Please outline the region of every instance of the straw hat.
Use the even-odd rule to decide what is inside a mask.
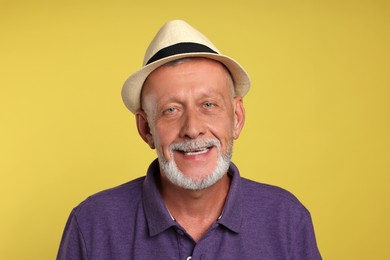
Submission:
[[[222,55],[219,51],[205,36],[185,22],[181,20],[174,20],[165,24],[158,32],[150,44],[145,54],[142,68],[130,76],[126,81],[122,89],[122,98],[127,108],[134,114],[140,107],[140,99],[142,87],[149,74],[162,65],[171,61],[187,57],[200,57],[212,59],[220,62],[226,66],[232,75],[234,83],[236,95],[243,96],[249,91],[250,85],[250,80],[248,75],[245,71],[236,61],[229,57]]]

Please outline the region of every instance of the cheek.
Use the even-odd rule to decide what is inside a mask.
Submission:
[[[169,154],[169,145],[170,145],[175,142],[175,137],[174,130],[166,127],[157,126],[154,130],[155,130],[153,134],[156,145],[156,149],[158,149],[166,158]]]
[[[231,122],[225,119],[224,123],[220,122],[218,124],[214,124],[212,130],[211,128],[211,132],[215,138],[216,138],[220,141],[221,145],[221,153],[225,153],[229,150],[232,143],[234,139],[234,131],[233,126]]]
[[[225,116],[226,117],[221,117],[217,119],[210,120],[208,126],[209,124],[209,129],[218,135],[228,137],[232,137],[233,132],[234,128],[234,119],[233,117]]]

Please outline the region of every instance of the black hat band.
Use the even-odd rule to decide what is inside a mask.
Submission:
[[[188,53],[193,53],[206,52],[211,53],[218,54],[217,52],[206,46],[201,44],[189,42],[181,42],[183,43],[178,43],[164,48],[160,50],[155,54],[151,57],[145,65],[147,65],[158,60],[171,56],[179,54]]]

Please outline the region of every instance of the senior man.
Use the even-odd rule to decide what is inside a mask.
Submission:
[[[312,260],[321,259],[316,242],[310,214],[292,194],[280,188],[251,181],[241,177],[237,168],[231,161],[233,141],[238,138],[244,125],[245,115],[242,98],[249,90],[250,82],[247,73],[235,60],[221,54],[205,36],[183,21],[175,20],[164,25],[156,35],[146,52],[143,68],[129,77],[122,89],[122,97],[127,108],[135,114],[139,134],[149,146],[157,151],[158,159],[151,163],[146,176],[91,196],[72,211],[65,228],[57,259],[281,259]]]

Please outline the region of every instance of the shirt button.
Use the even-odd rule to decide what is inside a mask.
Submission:
[[[188,258],[187,256],[187,260],[191,260],[192,258],[190,255]]]

